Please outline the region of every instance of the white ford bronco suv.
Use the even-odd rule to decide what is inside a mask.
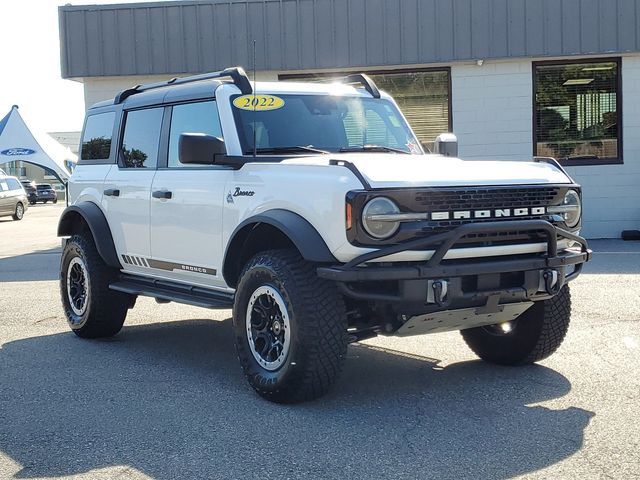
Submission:
[[[217,72],[133,87],[89,109],[83,130],[80,159],[69,184],[70,204],[61,217],[57,235],[65,237],[60,276],[61,298],[70,328],[83,339],[115,335],[122,328],[127,313],[139,295],[211,308],[233,308],[233,330],[239,359],[250,385],[262,396],[274,402],[297,402],[319,397],[327,391],[343,367],[348,344],[381,334],[403,336],[458,330],[472,350],[483,359],[497,364],[520,365],[538,361],[555,352],[566,334],[570,317],[569,281],[575,278],[592,253],[578,233],[581,225],[581,189],[553,159],[535,159],[531,162],[465,161],[458,159],[453,135],[439,136],[434,154],[426,154],[393,99],[362,73],[325,83],[251,82],[240,67]]]

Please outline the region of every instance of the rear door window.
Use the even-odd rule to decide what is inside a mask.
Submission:
[[[157,164],[160,137],[164,108],[151,108],[141,110],[129,111],[126,115],[123,139],[120,151],[120,162],[122,167],[127,168],[155,168]]]
[[[105,160],[109,159],[112,137],[113,127],[115,116],[115,112],[106,112],[108,113],[96,114],[88,116],[85,125],[81,147],[81,160]]]

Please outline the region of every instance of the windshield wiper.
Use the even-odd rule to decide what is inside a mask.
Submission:
[[[369,145],[364,145],[340,148],[339,152],[343,153],[354,152],[391,152],[403,154],[410,154],[410,152],[403,150],[391,147],[379,145],[375,145],[367,144]]]
[[[262,154],[270,154],[287,153],[306,152],[326,154],[330,152],[310,146],[286,146],[284,147],[269,147],[257,148],[255,153]],[[244,154],[248,155],[253,153],[253,151],[249,151]]]

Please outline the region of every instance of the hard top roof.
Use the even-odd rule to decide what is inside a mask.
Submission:
[[[125,99],[122,104],[128,107],[133,106],[142,106],[146,105],[167,103],[185,100],[208,98],[213,98],[216,89],[223,83],[219,80],[202,80],[204,81],[181,85],[170,85],[151,90],[141,92]],[[92,109],[115,105],[115,98],[97,103],[90,107]]]
[[[138,86],[120,93],[113,99],[97,103],[89,109],[99,109],[121,103],[127,108],[155,105],[200,99],[213,98],[218,87],[226,85],[230,88],[235,88],[240,93],[242,86],[235,82],[215,79],[204,79],[178,84],[167,84],[163,83]],[[356,88],[350,83],[341,83],[342,78],[332,82],[327,80],[316,82],[293,82],[289,81],[261,82],[252,83],[250,89],[255,88],[256,93],[277,93],[333,95],[380,96],[380,93],[374,83],[367,76],[358,74],[347,78],[361,84],[365,88]],[[187,77],[176,80],[180,81],[198,77]],[[139,93],[135,88],[140,88]]]

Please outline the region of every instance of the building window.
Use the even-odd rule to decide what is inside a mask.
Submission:
[[[433,151],[433,144],[436,137],[441,133],[452,131],[450,69],[425,69],[408,71],[404,70],[378,71],[370,71],[366,72],[374,81],[380,89],[386,91],[394,98],[422,145],[430,151]],[[278,76],[282,80],[290,80],[309,79],[316,80],[344,76],[352,72],[335,72],[331,73],[303,74],[285,74]]]
[[[26,168],[22,164],[22,162],[18,161],[7,162],[6,167],[6,175],[9,175],[19,177],[26,177]],[[3,171],[4,170],[0,169],[0,176],[3,176]]]
[[[622,163],[622,147],[620,58],[569,62],[537,62],[533,63],[534,87],[534,155],[557,158],[565,165],[586,165]]]
[[[123,140],[120,152],[121,166],[128,168],[155,168],[157,164],[160,134],[164,108],[150,108],[148,109],[138,110],[127,112],[126,116]]]

